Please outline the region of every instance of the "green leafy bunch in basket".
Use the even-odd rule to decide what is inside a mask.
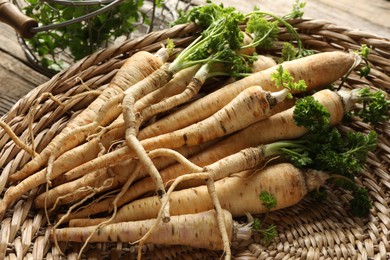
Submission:
[[[37,33],[33,38],[26,40],[29,48],[37,58],[41,66],[56,71],[66,68],[70,64],[94,52],[100,48],[106,47],[118,37],[123,36],[128,37],[135,29],[137,23],[141,20],[148,22],[145,18],[145,14],[141,13],[140,8],[144,5],[144,0],[126,0],[109,10],[87,20],[52,30]],[[40,0],[26,0],[29,4],[22,10],[30,17],[35,19],[44,25],[68,21],[99,9],[104,5],[92,5],[76,6],[45,2]]]

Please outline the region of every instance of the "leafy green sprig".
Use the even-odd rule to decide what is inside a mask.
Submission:
[[[365,122],[373,124],[377,124],[380,122],[385,122],[389,120],[389,109],[390,103],[385,92],[380,90],[376,91],[373,91],[368,88],[362,88],[358,89],[351,90],[351,96],[349,100],[350,104],[346,104],[354,108],[351,113],[361,118]],[[356,104],[361,104],[362,107],[356,107],[355,103]]]
[[[247,76],[250,71],[250,66],[256,58],[256,55],[249,57],[242,55],[224,55],[227,53],[241,49],[253,47],[265,49],[273,46],[277,39],[279,32],[278,24],[283,24],[293,36],[297,44],[297,49],[294,49],[294,58],[305,56],[312,53],[303,49],[301,41],[298,34],[295,30],[285,19],[298,16],[304,13],[300,10],[305,6],[297,0],[290,15],[285,16],[286,18],[277,16],[271,13],[263,12],[256,8],[253,12],[245,15],[239,12],[235,8],[229,7],[225,8],[222,4],[216,4],[208,0],[205,6],[197,6],[186,12],[180,12],[180,16],[173,24],[179,24],[191,22],[197,23],[203,29],[202,36],[205,39],[212,35],[213,40],[208,42],[208,44],[200,48],[199,45],[204,43],[194,43],[194,47],[186,48],[191,55],[187,55],[185,52],[181,55],[188,60],[188,65],[193,65],[201,61],[208,64],[220,62],[226,65],[230,69],[223,71],[210,72],[211,75]],[[252,42],[244,46],[242,33],[239,29],[239,25],[244,23],[246,20],[246,32],[252,36]],[[222,55],[222,50],[216,50],[216,46],[222,46],[227,50],[223,56],[215,56],[209,54],[211,53],[220,53]],[[183,64],[183,58],[179,57],[177,64]],[[224,29],[216,29],[216,25],[223,25]],[[225,17],[226,22],[222,19],[221,17]],[[271,19],[266,18],[271,17]]]
[[[289,61],[314,54],[314,51],[303,48],[301,41],[298,34],[296,33],[295,29],[291,28],[286,23],[281,23],[286,27],[296,40],[297,46],[296,48],[291,42],[283,42],[283,45],[279,62],[280,63],[287,61]],[[300,0],[296,0],[294,4],[290,13],[281,17],[281,19],[285,21],[293,19],[297,19],[302,17],[304,13],[303,9],[306,5],[306,2],[300,2]]]
[[[293,43],[288,42],[284,42],[282,48],[281,52],[281,56],[278,62],[281,63],[288,61],[294,60],[302,57],[303,56],[307,56],[311,55],[315,53],[313,50],[304,49],[304,50],[300,52],[301,51],[292,44]]]
[[[309,132],[314,132],[318,130],[322,131],[322,127],[328,129],[330,121],[330,113],[321,103],[316,101],[313,96],[308,96],[301,99],[296,103],[296,108],[294,111],[294,120],[298,126],[303,126],[309,129]]]
[[[360,55],[365,63],[365,65],[360,68],[359,73],[360,76],[363,77],[367,78],[371,70],[371,67],[369,63],[368,62],[368,57],[371,51],[371,50],[366,44],[362,44],[359,50],[356,51],[357,54]]]
[[[264,49],[266,49],[273,46],[277,39],[279,33],[278,22],[274,21],[267,20],[264,14],[256,13],[251,15],[247,21],[246,26],[246,32],[251,35],[253,39],[251,43],[241,47],[243,48],[254,47],[258,47]]]
[[[350,209],[352,214],[359,217],[363,217],[368,215],[372,207],[372,203],[370,199],[369,200],[369,195],[367,190],[362,188],[355,185],[355,186],[352,187],[352,194],[353,198],[350,202]]]
[[[300,2],[300,0],[296,0],[294,4],[293,3],[292,11],[288,14],[282,17],[287,20],[291,19],[295,19],[300,18],[303,16],[304,12],[303,10],[306,5],[306,2]]]
[[[205,6],[197,6],[182,14],[179,19],[174,23],[176,24],[192,22],[197,23],[203,30],[201,36],[196,40],[179,55],[171,65],[171,68],[177,71],[184,67],[188,67],[200,63],[208,67],[209,74],[208,77],[219,76],[224,76],[245,77],[251,73],[251,65],[257,58],[257,54],[251,55],[238,54],[239,50],[252,47],[267,48],[273,45],[276,40],[279,31],[278,26],[278,21],[271,21],[263,14],[254,13],[253,15],[246,16],[231,7],[225,8],[222,4],[218,5],[209,1]],[[251,43],[245,45],[243,42],[244,35],[239,26],[246,21],[246,32],[250,34],[253,38]],[[212,66],[217,63],[223,66]],[[213,69],[218,67],[218,70]]]
[[[282,65],[278,65],[276,72],[272,73],[271,76],[271,80],[275,82],[275,85],[282,88],[282,90],[278,92],[274,92],[272,95],[279,101],[285,98],[285,97],[289,98],[293,98],[292,97],[291,91],[304,91],[307,87],[307,86],[304,80],[300,80],[296,81],[294,79],[288,71],[284,69]]]
[[[265,244],[269,243],[277,236],[277,232],[276,227],[274,224],[270,224],[267,228],[263,228],[263,226],[267,219],[270,211],[274,208],[276,207],[277,203],[276,199],[271,193],[264,191],[259,194],[259,198],[262,203],[266,209],[266,213],[265,213],[262,221],[261,221],[257,218],[253,219],[252,229],[256,231],[261,232],[260,233]]]
[[[297,32],[290,23],[286,22],[288,21],[282,17],[276,15],[268,12],[264,12],[259,10],[255,10],[245,15],[248,19],[253,15],[266,17],[267,16],[271,17],[276,23],[281,24],[284,26],[293,37],[296,42],[298,50],[298,56],[301,57],[305,56],[305,50],[299,35]]]
[[[307,86],[304,80],[300,80],[296,81],[294,79],[288,71],[284,69],[282,65],[279,65],[276,72],[271,75],[271,80],[275,81],[276,85],[282,87],[286,88],[290,90],[303,90],[307,88]]]
[[[183,24],[193,22],[200,26],[203,30],[208,28],[215,20],[215,17],[221,16],[225,12],[229,13],[235,10],[231,7],[225,8],[223,4],[218,5],[209,0],[207,0],[205,5],[201,5],[193,7],[193,8],[186,12],[179,10],[179,16],[177,20],[172,22],[171,26],[179,24]]]
[[[288,42],[284,42],[283,45],[281,53],[281,57],[279,63],[284,63],[282,62],[294,60],[298,58],[299,52],[292,44]]]
[[[332,172],[340,174],[352,179],[356,173],[362,172],[364,164],[366,163],[366,158],[369,151],[373,151],[376,147],[377,143],[377,135],[373,130],[367,134],[359,132],[350,132],[346,134],[342,134],[335,128],[330,128],[327,132],[323,130],[316,133],[310,133],[306,136],[304,138],[307,144],[311,147],[306,150],[309,158],[311,158],[311,163],[304,165],[300,165],[320,170]],[[289,158],[294,161],[294,158]]]
[[[228,75],[242,73],[247,73],[249,69],[249,62],[235,52],[240,49],[243,43],[243,35],[238,25],[244,20],[244,15],[233,8],[225,8],[221,5],[210,3],[204,6],[199,6],[192,9],[180,18],[177,23],[192,21],[198,23],[202,27],[207,26],[198,38],[194,41],[183,51],[179,55],[171,64],[170,67],[173,71],[179,71],[184,68],[199,64],[210,66],[215,63],[223,63],[224,69],[219,73]],[[212,75],[218,74],[218,71],[214,71]]]

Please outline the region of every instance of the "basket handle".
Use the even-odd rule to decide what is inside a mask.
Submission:
[[[38,26],[38,22],[31,18],[23,14],[16,6],[9,2],[5,0],[0,0],[0,22],[6,23],[12,27],[24,38],[31,38],[36,34],[31,29]]]

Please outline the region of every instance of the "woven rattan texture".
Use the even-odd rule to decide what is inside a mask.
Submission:
[[[379,133],[379,146],[375,153],[371,153],[364,171],[359,178],[359,183],[367,188],[373,200],[373,208],[368,218],[355,218],[348,213],[346,207],[350,195],[329,188],[329,198],[323,203],[319,203],[307,198],[296,206],[270,214],[269,221],[276,224],[279,232],[277,238],[268,246],[261,245],[257,237],[238,245],[233,245],[233,252],[236,259],[390,259],[390,174],[390,122],[376,126],[375,130]],[[30,109],[36,109],[35,118],[32,128],[35,135],[35,144],[38,152],[63,128],[66,123],[93,100],[94,96],[82,96],[60,105],[43,94],[51,92],[56,98],[74,97],[86,90],[85,85],[96,89],[108,83],[126,58],[139,50],[156,51],[167,38],[174,39],[178,47],[184,46],[193,40],[198,28],[192,25],[180,25],[164,31],[155,32],[142,37],[96,53],[55,76],[51,80],[35,89],[23,98],[2,118],[22,140],[29,140],[28,131],[30,118],[26,115]],[[358,49],[363,42],[373,48],[369,59],[373,69],[369,79],[363,79],[354,73],[347,83],[350,88],[365,86],[390,92],[390,41],[364,32],[349,29],[322,21],[309,19],[291,21],[298,31],[306,48],[322,52],[335,50],[352,51]],[[0,224],[0,259],[6,257],[10,259],[54,259],[60,257],[57,248],[47,240],[49,232],[43,212],[35,210],[32,206],[33,199],[40,190],[35,189],[18,201],[7,212]],[[7,177],[29,161],[29,155],[15,145],[4,131],[0,129],[0,165],[2,172],[0,179],[1,194],[7,189]],[[148,246],[145,250],[145,259],[218,259],[222,253],[178,246],[166,248]],[[84,257],[115,259],[134,259],[136,251],[135,247],[125,243],[97,243],[89,246]],[[352,129],[370,131],[371,127],[359,121],[354,121],[348,125],[340,126],[345,131]],[[67,248],[67,254],[63,259],[72,259],[76,257],[81,245],[71,243]],[[279,39],[286,39],[290,36],[282,30]],[[277,55],[278,47],[269,51],[273,55]]]

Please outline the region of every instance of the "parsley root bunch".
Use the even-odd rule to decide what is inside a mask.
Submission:
[[[258,164],[273,157],[282,155],[302,167],[311,167],[326,171],[337,172],[349,178],[353,177],[353,173],[361,171],[367,151],[374,149],[376,138],[374,131],[367,135],[359,133],[353,133],[343,136],[332,127],[340,122],[349,109],[353,108],[351,101],[357,101],[357,92],[344,91],[336,92],[328,90],[322,90],[304,99],[298,101],[296,106],[250,126],[223,140],[190,158],[191,162],[204,167],[199,169],[203,172],[198,174],[199,178],[216,178],[215,171],[218,176],[224,173],[228,175],[235,171],[243,170]],[[178,176],[191,172],[186,165],[176,164],[162,170],[161,175],[165,183],[170,184],[170,180],[175,180],[175,185],[187,178],[186,187],[195,185],[199,185],[199,181],[189,185],[188,180],[196,179],[196,175],[189,174],[184,177]],[[118,207],[152,190],[152,181],[149,177],[134,184],[116,202]],[[113,198],[108,198],[82,210],[70,214],[64,221],[74,218],[95,214],[112,208]],[[370,94],[373,103],[382,104],[385,108],[388,104],[382,92],[374,92]],[[238,150],[253,147],[246,150],[254,152],[252,157],[243,156],[243,160],[237,160],[236,156],[244,155]],[[233,168],[238,166],[243,167],[239,169]],[[366,208],[360,212],[367,212]],[[206,173],[212,171],[213,175]],[[346,159],[348,164],[343,163]],[[312,134],[307,134],[308,130]]]
[[[210,121],[213,115],[221,114],[226,109],[220,104],[230,105],[234,103],[233,99],[244,90],[253,86],[261,86],[264,91],[276,91],[280,90],[276,83],[271,79],[271,75],[278,73],[279,65],[266,70],[259,72],[228,85],[207,95],[199,100],[193,102],[169,116],[161,120],[163,122],[168,123],[169,127],[177,125],[179,129],[186,125],[189,119],[195,123],[188,125],[187,131],[191,127],[197,128],[200,124],[205,131],[209,126],[202,124],[202,119],[205,122]],[[322,53],[283,63],[283,71],[288,71],[295,80],[301,80],[306,82],[308,91],[331,83],[344,75],[340,72],[346,73],[354,62],[354,56],[340,52]],[[81,176],[95,169],[112,165],[119,161],[136,156],[133,151],[127,147],[122,147],[112,152],[108,153],[75,168],[72,171],[69,175]],[[170,148],[174,149],[186,144],[185,138],[189,139],[189,135],[183,135],[183,130],[177,130],[176,137],[181,141],[177,143],[170,141],[168,146],[163,146],[160,140],[169,136],[172,138],[174,131],[169,131],[165,135],[161,134],[155,137],[147,138],[142,135],[143,130],[147,131],[148,127],[144,127],[137,136],[145,150],[152,150],[158,148]],[[150,124],[161,130],[166,128],[158,126],[160,121]],[[220,126],[219,120],[214,120],[217,124],[215,130]],[[198,144],[203,142],[207,139],[199,138]],[[210,113],[216,109],[219,109],[214,114]],[[196,134],[197,131],[190,130]],[[319,73],[322,77],[317,77]],[[193,111],[198,111],[194,115]],[[238,126],[235,130],[240,130]],[[180,117],[175,116],[180,114]]]
[[[279,91],[275,81],[270,76],[275,75],[283,75],[283,72],[289,72],[294,80],[307,82],[307,90],[332,83],[340,77],[353,65],[355,56],[339,52],[322,53],[287,62],[283,63],[282,68],[278,65],[264,71],[256,73],[226,86],[190,104],[177,112],[185,117],[176,117],[174,112],[172,116],[177,119],[173,125],[182,124],[185,118],[196,117],[203,114],[205,124],[200,122],[188,127],[186,132],[198,135],[199,126],[207,133],[213,134],[208,139],[218,137],[210,129],[222,130],[223,135],[240,130],[255,120],[241,125],[239,120],[229,120],[233,126],[222,128],[220,123],[225,121],[218,118],[223,115],[228,118],[237,109],[231,105],[237,102],[233,99],[242,91],[252,86],[259,85],[266,89]],[[64,159],[54,163],[53,171],[48,177],[45,169],[21,181],[17,186],[9,188],[0,203],[1,211],[7,207],[26,192],[47,181],[47,177],[51,180],[64,173],[63,167],[68,170],[67,174],[73,176],[80,176],[108,166],[112,166],[118,162],[143,154],[144,162],[148,164],[145,169],[152,170],[155,182],[159,186],[158,190],[163,191],[163,182],[160,178],[157,170],[148,158],[146,151],[158,148],[178,148],[191,140],[199,140],[191,145],[200,144],[206,140],[203,136],[193,139],[182,130],[176,130],[177,141],[173,141],[174,132],[146,139],[140,142],[142,150],[137,151],[126,146],[95,158],[98,153],[77,147],[78,152],[70,151]],[[208,114],[229,100],[231,108],[226,107],[217,112],[214,117],[206,118]],[[84,156],[92,159],[72,169],[70,162],[79,165]],[[255,104],[254,99],[248,108],[258,106],[262,107],[269,102],[264,99],[265,103]],[[133,140],[138,143],[141,138],[141,131],[138,136],[131,135]],[[261,119],[251,112],[247,116]],[[198,116],[192,115],[192,111],[198,111]],[[141,81],[131,88],[136,89]],[[98,144],[100,140],[90,141]],[[210,122],[214,122],[215,126],[211,127]],[[165,145],[161,142],[166,138]],[[245,97],[243,93],[240,97]],[[258,110],[263,113],[262,109]]]

